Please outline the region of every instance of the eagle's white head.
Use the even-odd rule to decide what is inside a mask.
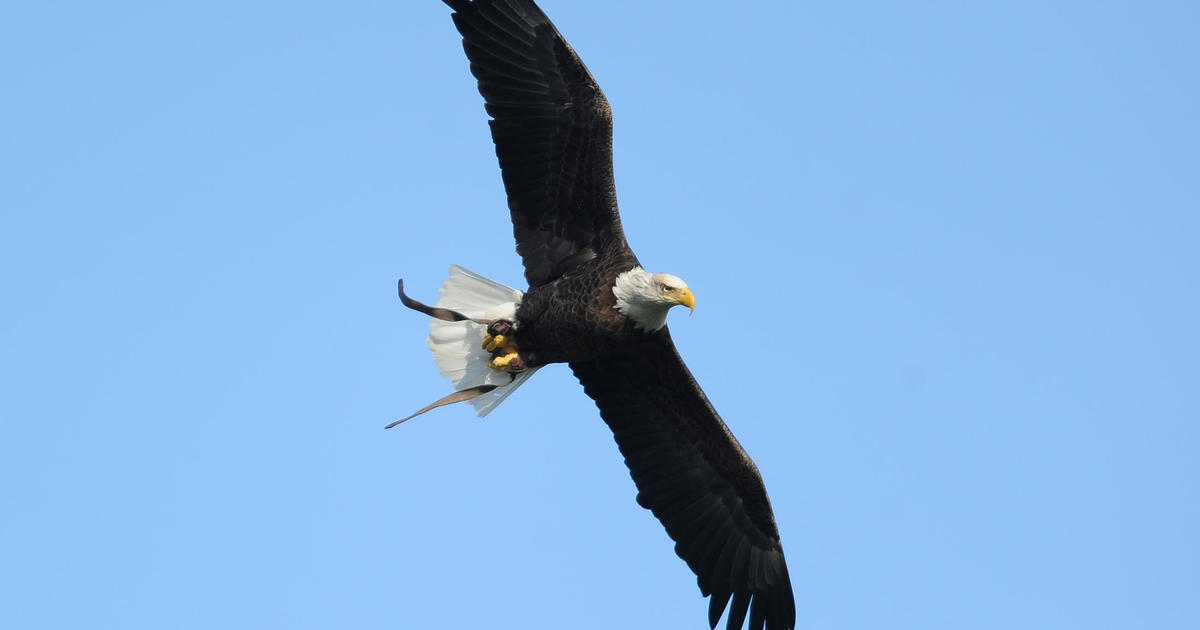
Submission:
[[[683,305],[694,311],[695,299],[684,281],[673,275],[662,273],[650,273],[638,266],[617,276],[613,290],[616,297],[616,309],[634,321],[636,327],[651,332],[661,329],[666,323],[667,313],[672,306]]]

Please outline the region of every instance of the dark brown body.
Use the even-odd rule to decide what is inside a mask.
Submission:
[[[571,362],[592,360],[616,349],[625,348],[648,334],[635,328],[631,320],[617,310],[613,288],[617,275],[638,265],[636,259],[631,254],[595,259],[578,266],[549,283],[530,288],[517,311],[517,325],[513,335],[522,358],[529,368],[552,363]]]

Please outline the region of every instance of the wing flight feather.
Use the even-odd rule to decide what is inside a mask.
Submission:
[[[453,16],[485,104],[507,194],[517,249],[523,260],[526,279],[532,288],[552,281],[579,264],[595,258],[609,248],[627,248],[618,213],[612,163],[612,116],[608,101],[586,67],[542,11],[530,0],[443,0],[456,11]]]
[[[728,629],[741,628],[748,611],[751,630],[782,630],[794,628],[795,610],[790,581],[777,527],[762,479],[756,467],[713,408],[676,351],[666,328],[641,342],[600,359],[570,365],[612,432],[638,489],[637,502],[654,513],[676,543],[675,550],[697,576],[702,595],[711,596],[709,618],[714,627],[728,604]]]

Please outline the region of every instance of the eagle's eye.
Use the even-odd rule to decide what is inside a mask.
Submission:
[[[674,291],[677,290],[673,287],[664,285],[663,288],[664,291],[669,293]]]

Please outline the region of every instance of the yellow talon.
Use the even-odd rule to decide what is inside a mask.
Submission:
[[[489,334],[484,337],[483,344],[484,351],[492,352],[503,346],[507,343],[507,338],[503,335],[491,335]]]
[[[506,371],[512,361],[520,357],[517,352],[512,352],[507,354],[493,358],[488,364],[490,368],[501,371]]]

